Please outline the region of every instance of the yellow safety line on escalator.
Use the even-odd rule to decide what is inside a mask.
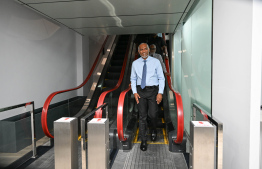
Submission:
[[[165,144],[168,144],[168,141],[165,128],[162,129],[163,131],[164,140]],[[162,123],[165,123],[165,121],[163,117],[162,119]]]
[[[162,129],[164,140],[164,142],[157,142],[147,141],[148,144],[168,144],[168,141],[165,128]],[[139,129],[140,128],[137,128],[136,135],[133,142],[136,143],[141,143],[141,141],[136,140],[138,139]],[[164,118],[162,118],[162,123],[165,123]]]
[[[138,136],[139,132],[139,128],[137,128],[137,130],[136,135],[134,139],[134,143],[137,143]]]
[[[163,131],[164,141],[165,144],[169,144],[168,143],[166,132],[164,127],[162,130]]]
[[[81,133],[78,137],[78,141],[81,141]],[[86,132],[87,135],[88,131],[88,129]],[[87,142],[87,138],[86,141],[84,142]]]

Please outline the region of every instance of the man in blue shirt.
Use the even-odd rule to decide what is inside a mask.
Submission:
[[[138,51],[141,57],[133,62],[132,67],[130,81],[131,79],[131,87],[136,101],[138,105],[139,115],[139,131],[142,141],[140,147],[142,151],[147,151],[147,138],[146,134],[147,126],[147,115],[151,118],[152,131],[151,140],[154,141],[156,140],[156,134],[158,105],[162,100],[162,95],[164,91],[165,80],[162,68],[159,60],[150,56],[149,55],[149,46],[145,43],[141,43],[138,48]]]

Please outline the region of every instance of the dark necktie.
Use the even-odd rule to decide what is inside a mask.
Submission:
[[[142,77],[141,88],[144,89],[146,85],[146,79],[147,69],[146,60],[143,61],[144,63]]]

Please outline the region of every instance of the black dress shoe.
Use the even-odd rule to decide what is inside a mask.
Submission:
[[[147,141],[142,141],[140,145],[140,149],[143,151],[146,151],[147,149]]]
[[[156,141],[157,138],[157,134],[156,130],[152,130],[151,137],[151,141]]]

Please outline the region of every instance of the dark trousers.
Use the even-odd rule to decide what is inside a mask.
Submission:
[[[154,87],[141,89],[141,87],[139,86],[137,86],[137,93],[140,95],[138,107],[139,115],[139,131],[141,138],[141,140],[146,141],[147,139],[146,133],[147,129],[147,116],[150,118],[151,124],[152,129],[155,130],[157,126],[158,110],[158,106],[156,101],[156,97],[158,93],[158,87],[156,86]]]

